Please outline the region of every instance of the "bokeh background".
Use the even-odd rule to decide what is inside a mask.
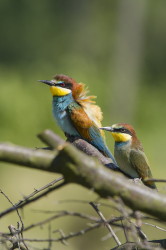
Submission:
[[[154,177],[159,178],[166,178],[165,157],[165,146],[166,100],[165,96],[166,90],[166,28],[166,17],[165,13],[166,1],[162,0],[142,0],[138,1],[128,0],[118,0],[114,1],[106,0],[79,1],[73,0],[68,1],[60,0],[37,0],[33,1],[21,0],[14,1],[10,0],[0,0],[0,140],[33,148],[43,146],[36,136],[41,131],[48,128],[53,130],[64,138],[63,134],[56,125],[52,117],[50,92],[47,86],[38,82],[37,79],[51,79],[53,75],[60,73],[66,74],[74,78],[79,82],[85,82],[90,89],[90,93],[97,96],[97,102],[103,110],[103,125],[107,126],[119,122],[131,123],[136,129],[138,136],[143,143],[145,151],[149,159]],[[98,197],[92,192],[75,185],[71,185],[56,192],[26,208],[22,214],[25,226],[29,225],[33,222],[37,222],[49,216],[34,211],[34,209],[45,209],[54,211],[63,210],[85,212],[95,215],[93,210],[88,205],[74,202],[58,203],[59,200],[73,199],[92,200]],[[53,180],[57,175],[47,173],[21,167],[0,163],[0,187],[14,203],[37,188]],[[110,239],[102,242],[101,238],[107,234],[107,230],[103,228],[81,237],[70,240],[68,247],[59,243],[53,244],[52,249],[68,250],[85,249],[109,249],[115,246],[114,240]],[[65,218],[51,222],[52,230],[61,229],[67,234],[81,229],[87,226],[85,221],[73,218]],[[15,213],[0,220],[0,231],[6,232],[10,224],[16,225],[19,219]],[[24,235],[28,238],[48,238],[48,225],[38,230],[32,230]],[[145,231],[150,239],[164,238],[165,233],[145,226]],[[1,211],[11,205],[1,194],[0,199]],[[47,248],[48,244],[41,243],[35,244],[31,243],[31,248],[35,246],[39,249]],[[110,135],[106,135],[108,145],[113,150],[113,141]],[[166,192],[165,185],[158,184],[159,192]],[[102,208],[106,215],[110,216],[110,210]],[[118,234],[122,241],[124,240],[120,231]],[[57,237],[57,233],[52,236]]]

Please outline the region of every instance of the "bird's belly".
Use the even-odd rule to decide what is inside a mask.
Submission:
[[[53,114],[58,124],[63,131],[68,134],[74,136],[79,136],[78,132],[77,131],[74,127],[70,120],[70,118],[65,110],[57,113],[53,111]]]
[[[132,177],[130,178],[139,178],[139,176],[137,172],[135,170],[131,164],[129,160],[129,156],[125,153],[127,152],[123,153],[123,151],[119,150],[121,151],[116,151],[115,154],[115,158],[119,167],[128,175]]]

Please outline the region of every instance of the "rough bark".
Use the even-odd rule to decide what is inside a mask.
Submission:
[[[109,198],[107,197],[120,196],[125,204],[134,210],[139,210],[141,211],[157,217],[163,220],[166,220],[166,196],[149,189],[149,188],[132,183],[123,175],[107,168],[100,163],[98,159],[89,156],[80,151],[69,143],[62,141],[59,137],[55,136],[53,140],[54,142],[55,149],[51,151],[45,150],[34,150],[9,144],[0,144],[0,161],[8,162],[33,168],[57,173],[61,173],[64,177],[67,183],[76,183],[90,189],[92,189],[102,197]],[[49,130],[39,137],[48,137],[45,141],[50,146],[52,146],[49,140]]]

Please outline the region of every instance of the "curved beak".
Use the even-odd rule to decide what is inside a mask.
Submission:
[[[113,132],[115,130],[111,127],[102,127],[99,129],[108,131]]]
[[[50,86],[55,86],[55,83],[53,81],[49,80],[38,80],[38,81],[46,84]]]

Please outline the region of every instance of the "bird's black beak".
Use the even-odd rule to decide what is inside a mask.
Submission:
[[[102,127],[99,129],[108,131],[113,132],[115,130],[111,127]]]
[[[46,84],[50,86],[55,86],[55,83],[53,81],[47,80],[38,80],[38,81]]]

